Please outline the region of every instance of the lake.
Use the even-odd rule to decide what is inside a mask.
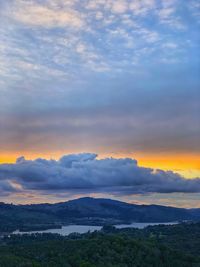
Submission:
[[[62,226],[62,228],[58,229],[52,229],[36,231],[22,232],[18,230],[15,231],[11,234],[25,234],[44,233],[48,233],[59,234],[63,236],[70,235],[68,234],[74,233],[78,233],[82,234],[87,232],[89,231],[93,232],[93,231],[97,230],[97,231],[102,229],[102,226],[96,226],[78,225],[70,225],[66,226]],[[179,222],[160,223],[137,223],[135,222],[131,224],[127,224],[115,225],[116,228],[120,229],[129,227],[130,228],[135,228],[142,229],[148,226],[158,225],[162,224],[163,225],[171,225],[176,224]]]

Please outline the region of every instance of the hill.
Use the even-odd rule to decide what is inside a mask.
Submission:
[[[1,203],[0,206],[0,231],[9,231],[18,229],[25,230],[43,229],[61,227],[61,225],[74,223],[77,224],[103,225],[108,224],[115,224],[137,222],[167,222],[189,220],[195,221],[200,220],[200,209],[187,209],[154,205],[137,205],[109,199],[93,198],[85,197],[87,198],[82,198],[54,204],[43,204],[21,205],[17,205]]]

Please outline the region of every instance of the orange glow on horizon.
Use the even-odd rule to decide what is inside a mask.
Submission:
[[[179,154],[159,153],[155,154],[141,153],[135,152],[137,153],[99,153],[98,159],[99,158],[111,157],[118,158],[122,158],[126,157],[133,158],[137,160],[139,166],[144,167],[156,169],[171,170],[180,174],[187,178],[191,178],[200,177],[200,155],[196,154]],[[0,164],[7,163],[15,163],[16,159],[17,158],[23,155],[27,159],[34,159],[39,157],[49,159],[59,159],[62,155],[66,154],[75,153],[83,153],[83,151],[56,151],[51,153],[32,153],[28,152],[16,153],[0,153]]]

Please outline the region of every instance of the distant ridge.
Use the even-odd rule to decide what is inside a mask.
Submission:
[[[200,209],[188,209],[155,205],[142,205],[126,203],[121,201],[109,199],[85,197],[81,198],[53,204],[41,204],[19,205],[0,203],[0,231],[12,229],[25,228],[25,229],[46,228],[64,225],[65,224],[84,224],[93,225],[116,224],[136,222],[167,222],[189,220],[196,221],[200,220]]]

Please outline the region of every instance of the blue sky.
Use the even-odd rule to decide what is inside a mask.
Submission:
[[[172,169],[189,178],[199,176],[200,126],[199,118],[200,110],[199,100],[200,96],[200,36],[199,32],[200,20],[200,4],[198,0],[116,0],[14,0],[0,1],[0,132],[0,163],[13,162],[16,157],[23,155],[29,158],[41,157],[46,158],[58,158],[65,154],[91,151],[102,156],[124,157],[129,156],[139,159],[149,167],[153,161],[156,167],[168,169],[173,165]],[[160,163],[165,157],[170,164],[165,166]]]

